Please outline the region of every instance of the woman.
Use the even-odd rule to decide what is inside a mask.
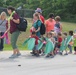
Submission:
[[[41,35],[40,32],[41,22],[39,18],[39,16],[36,12],[33,16],[33,17],[35,20],[34,25],[33,23],[33,28],[34,26],[36,34],[40,39]]]
[[[6,24],[7,22],[6,17],[6,13],[4,12],[2,12],[0,18],[0,36],[3,36],[4,32],[5,34],[6,28]],[[4,47],[4,38],[0,39],[0,51],[2,51]]]
[[[6,32],[10,30],[11,36],[11,43],[13,50],[13,56],[12,54],[10,58],[16,58],[16,57],[21,55],[21,53],[20,53],[18,48],[16,44],[17,42],[18,36],[19,38],[20,31],[18,30],[16,25],[20,23],[19,15],[15,12],[12,16],[10,20],[8,22],[8,26],[9,26],[7,31]],[[10,16],[15,10],[14,8],[10,6],[10,7],[7,8],[7,11]]]
[[[51,32],[49,31],[54,31],[55,22],[54,18],[54,14],[52,12],[49,16],[49,19],[45,21],[46,29],[46,33]]]

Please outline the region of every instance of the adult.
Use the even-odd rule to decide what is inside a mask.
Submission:
[[[6,26],[7,22],[6,17],[6,13],[4,12],[2,12],[0,18],[0,36],[3,36],[6,30]],[[4,38],[0,39],[0,51],[2,51],[4,47]]]
[[[45,21],[46,29],[46,33],[51,32],[49,31],[54,31],[54,27],[56,22],[55,22],[54,18],[54,14],[52,13],[50,13],[49,17],[50,18]]]
[[[9,22],[8,20],[8,25],[9,27],[7,31],[10,30],[11,36],[11,44],[13,49],[13,53],[10,57],[10,58],[14,58],[21,55],[21,54],[16,44],[17,42],[18,36],[19,38],[20,31],[18,30],[16,25],[20,23],[19,15],[15,12],[11,18]],[[7,8],[7,11],[10,16],[15,10],[16,9],[11,6]]]
[[[41,36],[40,32],[41,22],[38,14],[36,12],[33,16],[33,17],[35,20],[34,25],[33,23],[33,27],[35,28],[36,35],[40,38]]]
[[[40,21],[44,24],[45,20],[42,14],[42,12],[41,8],[37,8],[35,11],[35,13],[38,13]]]
[[[46,31],[45,24],[45,20],[43,14],[42,16],[42,12],[41,8],[37,8],[35,11],[35,14],[36,12],[39,16],[39,18],[42,24],[41,25],[40,34],[41,32],[41,37],[43,37],[43,35],[44,35]]]

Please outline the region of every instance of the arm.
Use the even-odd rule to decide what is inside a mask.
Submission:
[[[10,29],[10,21],[7,21],[6,26],[6,32],[4,33],[7,33]]]
[[[18,20],[12,19],[14,23],[20,24],[19,23],[21,22],[19,21],[21,20],[17,19]]]
[[[60,29],[62,32],[62,24],[60,24]]]
[[[13,17],[11,19],[13,22],[19,24],[20,23],[20,19],[18,18],[20,18],[18,14],[16,12]]]
[[[38,29],[34,32],[36,32],[40,31],[40,27],[38,27]]]

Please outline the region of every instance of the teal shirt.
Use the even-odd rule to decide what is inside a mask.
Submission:
[[[33,24],[34,27],[37,31],[38,27],[41,27],[41,21],[39,20]],[[39,30],[36,34],[39,38],[41,34],[40,35],[40,31]]]

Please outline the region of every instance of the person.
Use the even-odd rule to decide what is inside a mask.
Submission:
[[[45,55],[45,51],[46,43],[46,37],[43,37],[41,38],[43,42],[43,45],[39,51],[42,51],[40,52],[41,56],[44,56]]]
[[[74,49],[75,53],[74,53],[76,56],[76,32],[74,35]]]
[[[41,8],[37,8],[35,11],[35,14],[36,12],[39,16],[40,20],[43,24],[45,23],[45,19],[43,15],[42,16],[42,12]]]
[[[17,43],[17,39],[18,39],[20,33],[20,31],[18,30],[16,25],[20,23],[20,19],[19,18],[20,18],[19,15],[15,12],[15,8],[14,7],[10,6],[7,8],[7,11],[10,16],[13,13],[12,17],[10,18],[10,20],[8,21],[8,28],[6,32],[8,32],[10,30],[10,33],[11,33],[11,44],[13,49],[13,54],[9,58],[15,58],[21,55],[21,54],[16,44]],[[14,12],[14,13],[13,12]]]
[[[36,20],[33,25],[35,31],[37,36],[40,38],[41,36],[40,32],[41,22],[39,18],[39,16],[36,12],[33,16],[34,19]]]
[[[0,16],[0,36],[3,36],[6,30],[7,21],[6,18],[6,13],[4,12],[2,12]],[[2,51],[4,47],[4,38],[0,38],[0,51]]]
[[[52,33],[48,32],[47,37],[46,44],[45,53],[47,54],[46,57],[46,58],[50,57],[53,58],[54,56],[53,49],[54,51],[54,39],[52,35],[54,35]]]
[[[72,46],[68,43],[72,42],[73,38],[73,31],[69,31],[69,35],[68,35],[66,40],[64,41],[66,42],[62,42],[62,46],[61,46],[60,50],[66,50],[68,46],[71,54],[72,52]],[[68,55],[66,52],[64,55]],[[65,43],[65,44],[64,45],[64,43]]]
[[[67,32],[63,33],[63,38],[60,48],[60,55],[63,55],[63,51],[65,50],[65,55],[68,55],[67,50],[65,48],[66,43],[67,39],[67,33],[65,33]]]
[[[69,54],[72,54],[72,50],[73,42],[73,31],[69,31],[69,36],[71,37],[69,42],[68,47],[70,51],[69,50]]]
[[[60,22],[61,19],[60,16],[56,16],[55,19],[56,23],[54,29],[55,32],[58,36],[58,33],[62,32],[62,26]]]
[[[49,18],[49,19],[45,21],[46,30],[46,34],[47,33],[51,31],[54,31],[55,22],[54,18],[54,14],[52,13],[50,13]]]
[[[58,33],[58,49],[60,49],[62,41],[62,34],[60,33]]]
[[[62,33],[58,33],[58,37],[56,34],[55,41],[55,48],[54,53],[57,54],[57,53],[60,49],[62,41]]]
[[[33,50],[33,54],[38,57],[39,55],[38,44],[38,40],[40,40],[38,36],[36,36],[36,32],[32,32],[32,34],[30,38],[35,38],[35,46]]]

